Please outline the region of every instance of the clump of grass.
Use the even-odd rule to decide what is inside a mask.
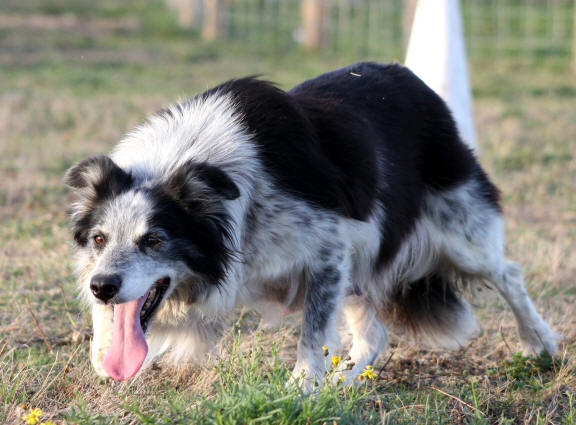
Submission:
[[[494,368],[489,371],[492,375],[505,377],[508,381],[512,382],[512,388],[520,388],[525,386],[537,389],[543,388],[545,381],[554,375],[554,372],[562,366],[563,361],[557,358],[552,357],[547,353],[543,353],[538,356],[526,356],[518,352],[513,354],[511,358],[504,360],[499,368]]]
[[[539,356],[525,356],[521,353],[517,352],[512,355],[512,358],[504,362],[504,369],[505,373],[509,378],[518,379],[527,379],[539,373],[553,371],[559,361],[551,356],[547,353],[543,353]]]

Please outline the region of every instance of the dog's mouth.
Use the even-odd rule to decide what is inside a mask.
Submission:
[[[146,294],[137,299],[114,305],[112,336],[110,346],[102,364],[103,368],[113,379],[124,380],[133,377],[140,369],[146,358],[148,350],[145,334],[151,320],[157,311],[167,292],[170,282],[170,277],[163,277],[155,282]]]
[[[146,333],[150,321],[156,311],[161,303],[166,293],[170,283],[170,277],[165,277],[156,281],[150,290],[140,312],[140,322],[143,332]]]

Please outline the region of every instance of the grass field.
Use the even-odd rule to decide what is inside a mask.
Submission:
[[[260,73],[287,88],[301,80],[349,62],[350,58],[336,58],[293,52],[281,57],[254,57],[235,52],[237,46],[204,46],[188,33],[174,30],[170,17],[161,8],[143,9],[140,2],[51,0],[47,2],[7,0],[0,5],[0,413],[0,424],[24,423],[22,403],[43,410],[42,421],[87,424],[227,424],[236,423],[291,424],[417,423],[428,424],[576,424],[576,205],[576,78],[557,69],[525,67],[509,63],[476,63],[472,67],[481,160],[503,192],[508,232],[508,256],[523,264],[529,291],[541,312],[563,336],[558,358],[527,359],[515,353],[519,347],[511,314],[494,295],[475,309],[483,329],[469,345],[457,352],[425,351],[401,342],[401,335],[392,335],[392,347],[376,365],[379,378],[357,389],[324,386],[316,395],[304,396],[284,384],[294,360],[297,330],[291,318],[281,330],[257,330],[258,317],[246,310],[238,313],[208,366],[175,370],[160,364],[128,383],[101,382],[93,375],[88,361],[90,322],[76,296],[66,208],[70,196],[60,181],[65,170],[77,160],[91,154],[107,152],[125,131],[171,100],[185,97],[230,77]]]

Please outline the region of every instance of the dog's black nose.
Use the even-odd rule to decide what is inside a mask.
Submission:
[[[120,288],[121,284],[121,277],[116,274],[109,275],[99,274],[92,277],[90,285],[90,289],[95,297],[105,302],[106,302],[113,298],[118,292]]]

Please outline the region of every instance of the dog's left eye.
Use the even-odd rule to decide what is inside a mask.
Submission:
[[[141,240],[142,244],[146,247],[151,248],[158,246],[162,241],[162,239],[159,235],[151,233],[151,234],[144,235]]]

